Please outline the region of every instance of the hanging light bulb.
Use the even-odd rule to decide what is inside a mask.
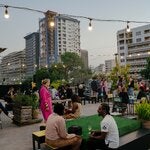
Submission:
[[[9,6],[5,6],[5,11],[4,16],[7,20],[10,16],[7,9],[8,7]]]
[[[92,31],[93,28],[91,23],[92,21],[92,19],[88,19],[90,20],[88,28],[89,31]]]
[[[129,26],[129,21],[127,21],[127,26],[126,31],[128,32],[132,31],[131,30]]]

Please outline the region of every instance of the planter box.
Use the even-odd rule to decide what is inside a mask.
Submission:
[[[27,123],[31,121],[32,119],[32,106],[14,106],[13,110],[14,118],[14,123],[18,124],[19,125]]]
[[[147,120],[142,120],[142,127],[146,129],[150,129],[150,120],[145,121]]]

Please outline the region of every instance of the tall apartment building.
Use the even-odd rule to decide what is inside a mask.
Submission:
[[[79,54],[80,54],[80,22],[77,20],[72,18],[61,16],[57,16],[57,13],[51,12],[49,12],[49,14],[53,13],[52,14],[53,17],[55,22],[55,26],[53,27],[49,26],[49,22],[48,24],[49,19],[46,19],[49,17],[47,17],[40,19],[39,23],[40,41],[40,59],[39,61],[40,67],[47,67],[51,65],[52,63],[61,61],[60,60],[60,55],[64,53],[65,52],[75,52]]]
[[[115,60],[113,59],[109,60],[105,60],[105,72],[107,73],[111,72],[113,68],[114,68],[116,64],[115,65]]]
[[[39,32],[34,32],[24,37],[25,39],[25,49],[26,65],[26,77],[31,77],[39,67]]]
[[[83,62],[85,69],[88,69],[88,51],[86,50],[81,49],[80,51],[81,53],[81,58]]]
[[[13,52],[7,55],[2,58],[1,67],[2,71],[1,76],[2,74],[2,79],[4,79],[3,85],[4,84],[21,84],[22,82],[25,78],[25,71],[26,67],[25,62],[25,50],[22,51],[14,52]]]
[[[150,57],[150,25],[146,25],[142,26],[131,29],[131,32],[127,33],[125,30],[121,30],[117,32],[117,41],[118,51],[119,61],[121,65],[124,65],[129,64],[130,66],[130,72],[133,73],[139,73],[139,71],[145,67],[146,63],[146,58]]]
[[[95,68],[94,71],[96,74],[103,73],[105,73],[105,69],[104,64],[101,64]]]

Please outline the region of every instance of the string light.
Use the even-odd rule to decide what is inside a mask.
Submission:
[[[55,24],[52,20],[50,23],[51,28],[52,27],[56,26],[55,25]]]
[[[4,16],[7,20],[10,16],[8,12],[8,8],[7,10],[8,6],[6,5],[5,7],[5,11]]]
[[[91,24],[92,20],[93,19],[89,18],[89,23],[88,30],[91,31],[92,31],[93,27],[92,26],[92,22]]]
[[[127,26],[126,30],[128,34],[131,30],[129,26],[129,23],[131,22],[127,21]]]
[[[113,19],[115,20],[109,19],[102,19],[94,18],[83,16],[79,16],[64,14],[56,14],[58,15],[69,17],[82,19],[86,19],[90,20],[89,25],[89,26],[88,28],[92,29],[92,26],[91,21],[95,21],[106,22],[120,22],[127,23],[127,32],[130,32],[129,23],[139,23],[150,24],[150,22],[146,21],[142,21],[128,20],[117,20]],[[9,18],[8,7],[11,8],[20,9],[25,10],[32,11],[44,14],[45,16],[46,14],[46,12],[39,10],[29,8],[25,7],[11,6],[10,5],[8,6],[9,5],[0,4],[0,7],[4,7],[5,9],[5,18]],[[50,26],[53,27],[55,25],[53,20],[51,23],[50,21]]]

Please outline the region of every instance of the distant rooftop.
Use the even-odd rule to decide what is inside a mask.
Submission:
[[[1,48],[0,46],[0,53],[6,50],[8,48]]]

